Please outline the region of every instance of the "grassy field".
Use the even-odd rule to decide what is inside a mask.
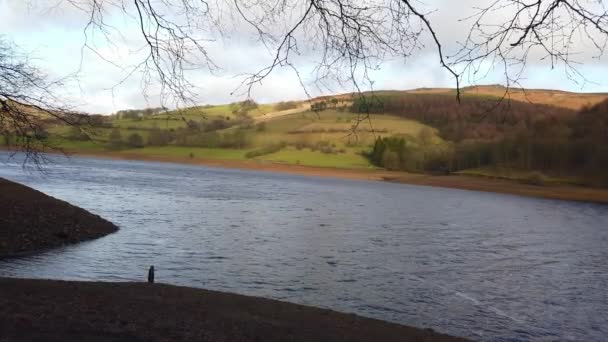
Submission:
[[[224,105],[209,107],[196,107],[177,112],[163,113],[136,119],[121,119],[114,117],[103,127],[86,131],[91,140],[80,140],[73,137],[79,133],[65,126],[56,125],[49,128],[52,143],[68,151],[97,153],[128,154],[200,160],[254,160],[297,165],[342,168],[371,168],[370,163],[362,154],[369,150],[377,137],[388,136],[403,136],[415,140],[422,130],[427,130],[433,144],[443,143],[434,129],[418,122],[388,115],[372,115],[369,119],[354,113],[326,110],[319,112],[305,112],[274,117],[261,123],[251,123],[245,126],[236,123],[238,119],[233,113],[234,105]],[[189,120],[198,122],[202,127],[217,119],[233,125],[230,127],[211,131],[201,130],[200,135],[215,135],[213,139],[219,140],[238,134],[244,142],[238,148],[225,146],[202,146],[192,142],[187,144],[179,143],[179,136],[186,134]],[[150,132],[160,129],[172,135],[173,139],[167,146],[148,146]],[[109,137],[112,130],[119,130],[123,146],[110,148]],[[134,134],[141,136],[145,146],[141,148],[130,147],[127,142],[129,137]],[[274,109],[272,104],[260,105],[248,114],[251,118],[256,113],[267,113]]]
[[[162,147],[148,147],[133,149],[121,150],[120,153],[127,154],[137,154],[151,156],[159,156],[185,158],[189,158],[201,160],[209,159],[210,160],[242,160],[246,159],[245,155],[249,150],[226,149],[220,148],[182,147],[184,146],[164,146]]]
[[[283,141],[291,143],[307,143],[321,141],[327,141],[340,147],[353,146],[367,146],[372,144],[378,136],[405,135],[416,137],[422,129],[426,128],[431,132],[436,143],[442,142],[435,129],[415,121],[388,115],[372,115],[369,120],[357,114],[327,110],[319,113],[309,112],[295,114],[274,119],[266,123],[265,131],[254,136],[255,145],[262,145],[275,142]]]
[[[227,104],[214,106],[199,106],[131,119],[113,117],[101,127],[87,132],[91,140],[77,139],[73,130],[65,126],[57,125],[49,127],[53,143],[67,150],[100,153],[106,152],[135,153],[143,155],[216,160],[255,160],[298,165],[343,168],[367,168],[371,165],[364,154],[369,151],[378,137],[403,137],[411,144],[439,150],[449,144],[440,138],[436,129],[416,121],[384,114],[373,114],[369,117],[342,110],[328,109],[317,112],[310,111],[280,114],[276,104],[262,104],[249,108],[243,117],[241,104]],[[525,92],[513,89],[514,96],[532,96],[543,104],[558,101],[559,105],[575,107],[604,98],[607,94],[576,94],[554,91],[537,90]],[[539,176],[527,174],[505,174],[490,170],[467,170],[462,173],[483,177],[522,180],[530,179]],[[497,86],[463,88],[465,96],[500,96],[505,89]],[[160,146],[151,146],[150,135],[160,130],[166,133],[171,138]],[[419,89],[406,92],[420,94],[445,94],[452,97],[454,89]],[[115,144],[110,148],[110,134],[118,129],[123,144]],[[540,181],[548,183],[573,183],[568,180],[557,179],[543,175]],[[136,148],[128,139],[136,134],[142,138],[144,147]],[[379,96],[401,94],[405,91],[382,91],[374,93]],[[342,99],[341,105],[347,102],[348,94],[335,96]],[[295,103],[302,108],[307,108],[301,103]]]
[[[89,140],[91,141],[77,141],[63,138],[59,137],[53,137],[48,140],[50,146],[58,147],[67,151],[93,152],[104,152],[108,150],[106,143],[104,142]]]
[[[167,113],[155,115],[155,119],[164,119],[168,118],[170,119],[179,118],[192,119],[196,120],[214,117],[227,117],[234,118],[235,114],[232,112],[238,107],[234,104],[222,104],[224,105],[204,106],[197,106],[171,111]],[[256,117],[275,110],[274,109],[275,104],[258,104],[256,108],[249,110],[249,116]]]
[[[332,154],[328,154],[317,151],[313,151],[306,149],[298,150],[292,147],[288,147],[277,152],[260,157],[255,159],[291,164],[309,166],[344,168],[371,168],[373,167],[365,157],[352,151],[347,151],[346,153]]]

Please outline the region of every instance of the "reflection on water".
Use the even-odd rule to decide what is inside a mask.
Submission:
[[[86,280],[145,281],[147,266],[155,264],[157,281],[273,298],[349,312],[483,340],[521,339],[602,340],[608,335],[608,206],[377,182],[351,181],[157,163],[74,158],[57,160],[46,175],[24,173],[18,162],[0,165],[0,176],[21,182],[108,218],[122,228],[118,233],[96,240],[25,258],[0,262],[0,276],[31,277]]]

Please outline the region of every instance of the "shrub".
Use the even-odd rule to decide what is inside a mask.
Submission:
[[[193,130],[200,130],[201,126],[202,125],[198,122],[193,120],[189,120],[186,122],[188,129]]]
[[[329,154],[333,154],[334,152],[333,148],[330,146],[323,146],[319,148],[322,153]]]
[[[160,128],[153,128],[150,132],[148,138],[148,145],[155,146],[165,146],[169,144],[172,139],[172,136],[168,131],[159,129]]]
[[[237,129],[232,132],[229,132],[221,136],[219,147],[226,148],[231,148],[240,149],[244,148],[249,145],[249,140],[247,135],[245,131],[241,129]]]
[[[247,152],[245,155],[246,158],[253,158],[258,157],[264,155],[271,154],[279,151],[286,146],[286,142],[279,142],[281,143],[269,145],[262,148]]]
[[[204,131],[207,132],[215,131],[224,129],[228,128],[232,126],[232,124],[223,119],[215,119],[210,122],[204,125]]]
[[[108,140],[110,148],[119,148],[122,144],[122,138],[120,130],[116,128],[115,128],[110,132]]]
[[[389,170],[398,170],[400,167],[400,161],[399,157],[397,153],[389,150],[385,150],[382,156],[382,166]]]
[[[433,141],[433,132],[430,128],[426,127],[424,127],[424,128],[420,130],[417,137],[418,141],[421,145],[426,146],[431,145]]]
[[[293,109],[297,108],[297,103],[293,101],[287,101],[283,102],[280,102],[275,105],[275,110],[280,111],[286,110]]]
[[[216,132],[209,132],[193,134],[188,134],[185,130],[180,133],[184,133],[177,135],[176,143],[181,146],[198,147],[205,147],[212,148],[219,147],[222,137]]]
[[[532,185],[541,186],[546,185],[546,182],[547,178],[544,174],[540,173],[542,172],[534,171],[522,180],[524,182],[523,183]]]
[[[249,110],[258,108],[258,105],[256,101],[252,99],[248,99],[239,103],[240,107],[246,110]]]
[[[322,101],[320,102],[318,102],[311,104],[311,110],[314,111],[322,111],[328,108],[327,103],[328,102]]]
[[[5,133],[3,136],[3,144],[6,146],[10,146],[12,143],[12,136],[9,134]]]
[[[135,133],[128,136],[127,143],[130,147],[136,148],[140,148],[144,147],[144,143],[143,139],[140,134]]]
[[[43,128],[39,128],[41,129],[36,129],[34,132],[34,134],[37,139],[44,140],[48,139],[49,135],[49,133]],[[87,139],[91,139],[90,138],[89,136],[85,134]]]
[[[232,110],[232,114],[236,115],[237,116],[245,116],[249,113],[248,112],[254,109],[258,108],[258,103],[251,99],[250,99],[240,102],[232,103],[230,106]]]
[[[90,136],[80,129],[81,128],[75,127],[71,127],[69,132],[68,135],[68,139],[80,141],[87,141],[91,139]]]

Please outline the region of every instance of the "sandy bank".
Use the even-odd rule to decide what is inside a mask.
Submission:
[[[213,291],[157,284],[70,282],[43,280],[0,279],[0,341],[220,341],[459,341],[463,340],[434,332],[332,311],[271,300]]]
[[[0,178],[0,258],[18,255],[49,248],[96,238],[112,233],[118,229],[115,225],[94,214],[65,202],[46,195],[28,187]]]

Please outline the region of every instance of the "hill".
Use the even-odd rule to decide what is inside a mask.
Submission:
[[[517,101],[548,105],[576,110],[580,110],[586,107],[592,106],[608,99],[608,93],[576,93],[557,90],[535,89],[529,89],[513,88],[507,89],[501,86],[477,86],[473,87],[468,87],[464,89],[464,95],[480,95],[501,97],[504,96]]]
[[[461,88],[463,96],[486,96],[500,98],[522,102],[527,102],[532,104],[549,105],[574,110],[578,110],[595,105],[607,99],[608,99],[608,93],[581,93],[569,92],[558,90],[540,89],[507,88],[500,85],[481,85]],[[412,90],[406,91],[413,94],[454,94],[456,90],[448,88],[421,88]]]
[[[607,99],[608,99],[608,93],[580,93],[546,89],[537,89],[509,88],[499,85],[480,85],[476,86],[463,87],[461,90],[461,97],[467,97],[474,96],[499,99],[502,99],[540,105],[547,105],[574,110],[578,110],[595,105]],[[453,88],[418,88],[409,90],[382,90],[364,93],[370,97],[373,95],[380,96],[409,94],[420,95],[424,94],[439,95],[446,95],[455,96],[457,91]],[[331,96],[326,96],[314,99],[322,101],[331,98],[347,99],[351,100],[357,98],[357,94],[350,93]]]
[[[483,176],[493,176],[535,183],[559,183],[597,185],[608,185],[608,180],[599,172],[605,163],[603,147],[588,137],[598,138],[597,127],[602,127],[600,112],[605,110],[602,104],[577,110],[571,108],[608,98],[607,94],[580,94],[549,90],[512,90],[510,99],[499,97],[506,90],[497,86],[465,87],[461,103],[456,102],[453,89],[419,89],[404,91],[381,91],[354,95],[345,94],[315,98],[310,101],[289,101],[272,104],[257,104],[252,100],[217,106],[200,106],[171,111],[156,109],[120,112],[110,117],[95,116],[90,125],[81,130],[50,120],[46,122],[47,142],[68,151],[129,156],[138,155],[150,157],[187,158],[194,162],[202,160],[243,160],[309,166],[360,169],[386,168],[392,170],[420,173],[465,173]],[[512,99],[523,94],[534,94],[539,103]],[[16,139],[5,135],[4,142]]]

